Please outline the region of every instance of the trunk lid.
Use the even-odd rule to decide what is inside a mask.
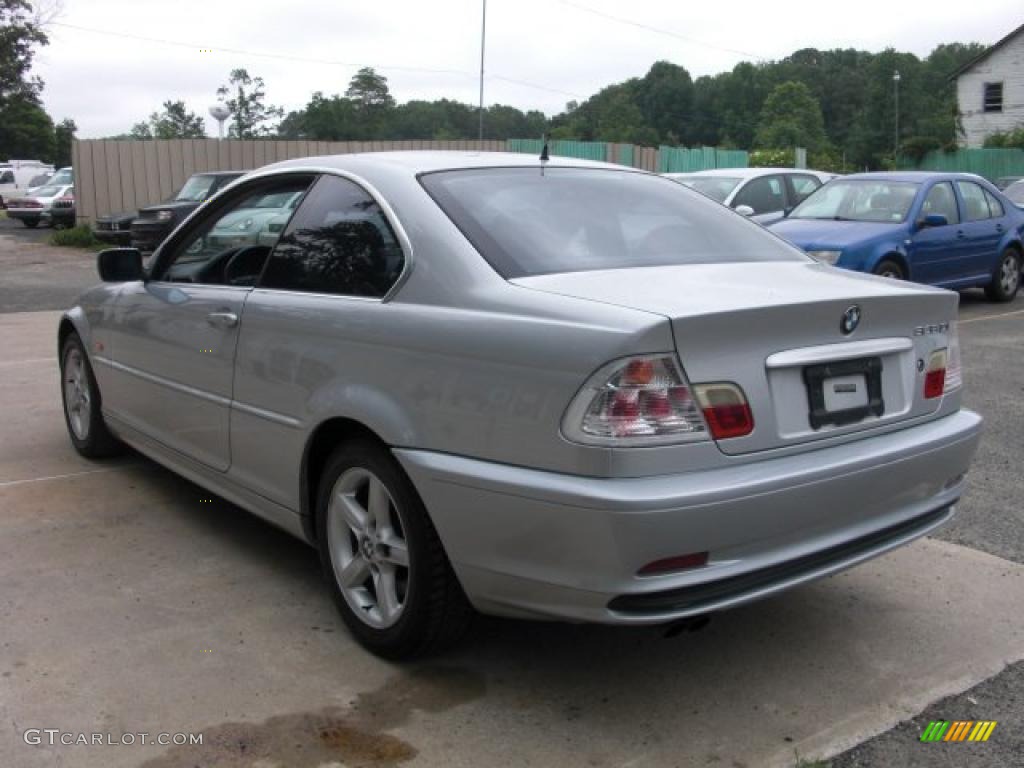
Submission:
[[[808,262],[747,262],[566,273],[515,278],[514,285],[665,315],[671,323],[679,356],[690,383],[733,382],[743,388],[754,415],[755,430],[747,436],[718,441],[722,452],[733,454],[780,448],[826,438],[859,437],[863,432],[903,420],[926,419],[938,410],[943,398],[924,399],[924,370],[933,351],[948,346],[948,324],[955,321],[958,298],[954,292],[883,279]],[[859,325],[848,335],[840,328],[846,311],[859,307]]]

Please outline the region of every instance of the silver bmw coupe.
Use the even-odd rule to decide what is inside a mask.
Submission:
[[[955,293],[820,265],[755,223],[670,180],[619,166],[521,155],[410,152],[307,158],[271,165],[235,181],[179,226],[144,267],[138,251],[112,248],[97,257],[102,284],[84,294],[59,323],[58,339],[65,418],[74,447],[87,458],[109,455],[125,444],[315,546],[340,613],[358,641],[382,656],[408,659],[456,640],[476,611],[514,617],[641,625],[688,621],[842,570],[925,535],[951,518],[980,435],[981,418],[962,407]],[[209,235],[268,195],[301,196],[274,240],[237,245]]]

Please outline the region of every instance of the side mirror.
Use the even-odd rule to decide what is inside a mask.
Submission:
[[[144,276],[141,252],[135,248],[113,248],[100,251],[97,258],[97,266],[100,278],[105,282],[125,282],[141,280]]]
[[[753,216],[755,212],[751,206],[747,205],[740,205],[735,207],[735,211],[741,215],[748,217]]]
[[[919,220],[918,224],[920,228],[947,226],[948,220],[946,216],[942,214],[936,214],[929,214]]]

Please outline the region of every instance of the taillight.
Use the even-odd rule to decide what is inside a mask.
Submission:
[[[707,428],[683,372],[672,355],[648,355],[616,361],[603,367],[592,376],[567,409],[563,422],[563,431],[567,438],[578,442],[605,445],[646,445],[707,439]]]
[[[929,399],[940,397],[944,394],[947,371],[948,352],[944,347],[931,353],[925,375],[924,390],[924,398]]]
[[[698,384],[695,388],[695,393],[712,436],[716,439],[736,438],[753,432],[754,424],[752,412],[741,388],[731,383]]]

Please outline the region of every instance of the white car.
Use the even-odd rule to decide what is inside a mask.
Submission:
[[[21,220],[26,227],[35,228],[41,222],[53,223],[53,208],[55,201],[70,195],[73,191],[73,186],[69,184],[65,185],[49,184],[43,187],[33,190],[33,194],[18,198],[7,200],[7,214],[9,218]]]
[[[662,174],[727,206],[765,226],[780,220],[791,210],[817,189],[836,176],[830,173],[803,169],[771,168],[734,168],[730,169],[715,169],[689,173],[668,173]]]

